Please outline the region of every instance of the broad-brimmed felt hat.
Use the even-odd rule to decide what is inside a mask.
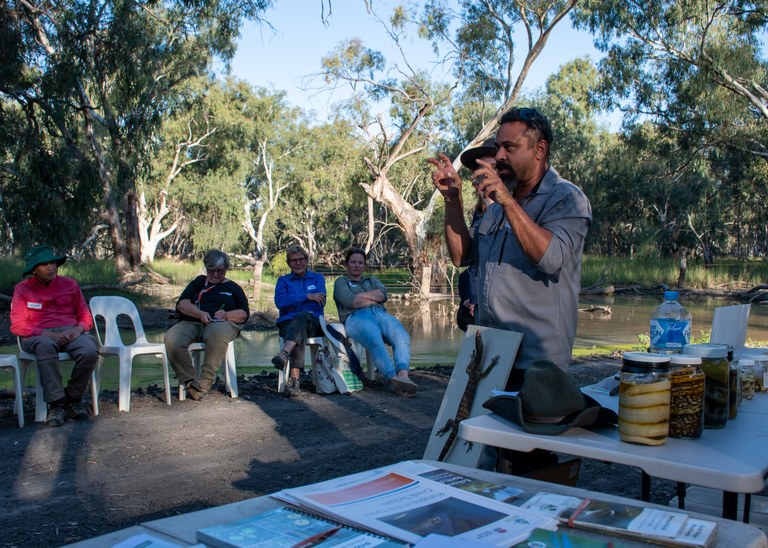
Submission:
[[[64,255],[56,255],[50,246],[46,245],[41,245],[30,248],[25,255],[26,266],[22,276],[26,276],[31,274],[35,267],[41,264],[51,262],[56,262],[57,266],[62,266],[65,262],[67,257]]]
[[[477,159],[485,156],[495,156],[497,152],[497,148],[495,144],[495,137],[490,138],[485,140],[481,146],[476,147],[465,150],[460,156],[460,163],[472,171],[479,169],[479,164],[477,163]]]
[[[603,407],[594,399],[582,393],[569,374],[550,361],[540,360],[533,363],[526,372],[523,384],[517,396],[504,395],[492,397],[483,403],[484,407],[499,415],[520,425],[527,433],[548,435],[558,435],[572,428],[599,425],[617,424],[619,416],[613,411]]]

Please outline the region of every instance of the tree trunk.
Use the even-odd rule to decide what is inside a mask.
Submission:
[[[252,299],[257,305],[260,298],[261,281],[264,263],[264,258],[260,258],[255,261],[253,268],[253,282]]]
[[[131,271],[130,261],[128,255],[126,243],[124,238],[117,205],[112,197],[108,196],[105,200],[105,210],[102,216],[109,228],[108,229],[112,246],[118,276],[123,276]]]
[[[680,258],[679,265],[679,272],[677,284],[678,289],[683,289],[685,285],[686,272],[687,268],[687,259],[684,253]]]
[[[124,217],[125,221],[126,247],[128,254],[128,259],[131,272],[139,272],[141,264],[141,241],[139,233],[138,201],[134,190],[127,192]]]

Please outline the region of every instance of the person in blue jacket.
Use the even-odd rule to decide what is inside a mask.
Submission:
[[[286,259],[291,272],[280,277],[276,283],[274,300],[279,312],[277,325],[283,345],[279,352],[272,358],[272,364],[278,369],[283,370],[290,365],[286,388],[287,395],[293,397],[299,394],[299,382],[300,374],[304,367],[306,341],[308,337],[323,336],[319,318],[323,313],[326,300],[326,290],[324,277],[320,274],[308,270],[308,254],[301,246],[295,245],[286,249]]]

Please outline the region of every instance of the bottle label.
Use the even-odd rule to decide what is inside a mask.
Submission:
[[[652,348],[672,350],[681,352],[684,345],[689,344],[690,340],[690,336],[691,322],[689,321],[666,318],[660,318],[650,320],[650,339]]]

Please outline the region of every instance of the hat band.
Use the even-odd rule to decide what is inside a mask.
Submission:
[[[570,421],[574,417],[582,411],[576,411],[567,415],[558,417],[545,417],[529,415],[524,413],[523,416],[524,420],[528,422],[543,424],[557,424],[566,423]]]

